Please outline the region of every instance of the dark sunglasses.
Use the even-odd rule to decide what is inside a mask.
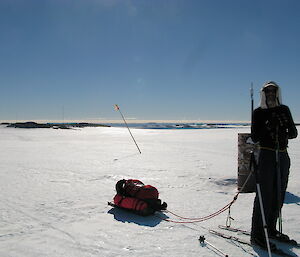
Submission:
[[[266,93],[272,93],[270,92],[276,93],[277,89],[275,88],[265,88],[264,91]]]

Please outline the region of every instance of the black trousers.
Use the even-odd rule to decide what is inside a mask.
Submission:
[[[290,163],[290,159],[287,151],[278,153],[279,157],[280,175],[280,182],[277,178],[278,174],[276,158],[276,151],[261,149],[259,153],[258,160],[257,182],[260,184],[263,206],[269,234],[276,230],[276,225],[277,219],[279,215],[279,211],[282,208],[286,191],[288,182]],[[251,235],[253,237],[264,237],[264,232],[261,213],[258,195],[256,191],[256,195],[254,201]],[[279,186],[279,182],[280,184],[280,189]]]

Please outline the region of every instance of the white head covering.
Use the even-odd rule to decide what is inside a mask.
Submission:
[[[267,109],[268,107],[266,100],[266,98],[265,91],[264,91],[267,87],[272,86],[277,88],[276,93],[276,97],[277,101],[276,102],[276,106],[278,106],[282,104],[281,91],[280,87],[279,86],[276,82],[272,81],[269,81],[265,83],[264,84],[260,91],[261,100],[260,103],[260,107],[263,109]]]

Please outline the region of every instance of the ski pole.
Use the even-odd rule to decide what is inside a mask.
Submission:
[[[221,254],[226,257],[230,257],[229,256],[213,245],[206,240],[204,236],[200,236],[199,239],[201,245],[204,245],[205,243],[211,247],[217,252]]]
[[[114,105],[115,109],[115,110],[119,111],[120,114],[130,134],[140,154],[141,154],[140,148],[138,146],[132,134],[126,121],[118,105],[116,104]]]
[[[251,99],[251,123],[252,121],[253,112],[254,108],[254,104],[253,91],[253,83],[251,83],[250,93]]]
[[[257,171],[257,167],[255,163],[254,162],[254,167],[253,171],[255,175],[256,181],[256,185],[259,202],[261,212],[263,227],[266,240],[268,253],[269,257],[272,257],[271,251],[269,238],[268,234],[267,227],[264,210],[262,197],[260,185],[258,176]],[[251,156],[251,161],[255,161],[254,157],[254,153],[252,151]]]
[[[280,165],[279,146],[279,129],[277,125],[276,130],[276,152],[275,150],[276,158],[276,163],[277,181],[277,188],[278,206],[278,229],[280,234],[282,234],[282,221],[281,204],[282,202],[281,197],[282,199],[281,190],[281,176]]]
[[[263,224],[264,231],[267,244],[267,246],[269,257],[273,256],[272,255],[271,252],[269,239],[268,235],[266,222],[263,206],[262,197],[261,193],[260,184],[257,183],[257,191],[259,196],[259,200],[261,212]]]

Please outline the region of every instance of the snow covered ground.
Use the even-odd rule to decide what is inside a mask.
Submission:
[[[206,240],[231,256],[267,256],[265,252],[244,245],[234,244],[227,240],[210,234],[209,229],[218,230],[218,224],[225,225],[228,212],[202,223],[180,224],[164,221],[156,216],[140,217],[106,205],[115,196],[115,184],[119,179],[134,178],[157,187],[160,193],[160,199],[168,203],[168,210],[186,217],[203,217],[218,210],[230,202],[236,194],[237,162],[237,134],[250,132],[248,128],[170,130],[134,129],[132,131],[143,153],[139,154],[126,128],[90,128],[67,130],[41,129],[17,129],[0,126],[0,257],[45,257],[144,256],[179,256],[219,256],[208,246],[201,246],[198,240],[200,235],[204,235]],[[283,213],[284,220],[283,227],[285,232],[300,242],[300,221],[299,217],[300,193],[299,181],[300,155],[300,138],[290,141],[289,151],[292,163],[289,186]],[[250,226],[254,194],[240,194],[231,211],[233,226],[248,230]],[[282,245],[283,248],[296,256],[300,256],[300,250]],[[179,220],[168,212],[163,216],[175,220]],[[247,236],[238,235],[248,240]]]

